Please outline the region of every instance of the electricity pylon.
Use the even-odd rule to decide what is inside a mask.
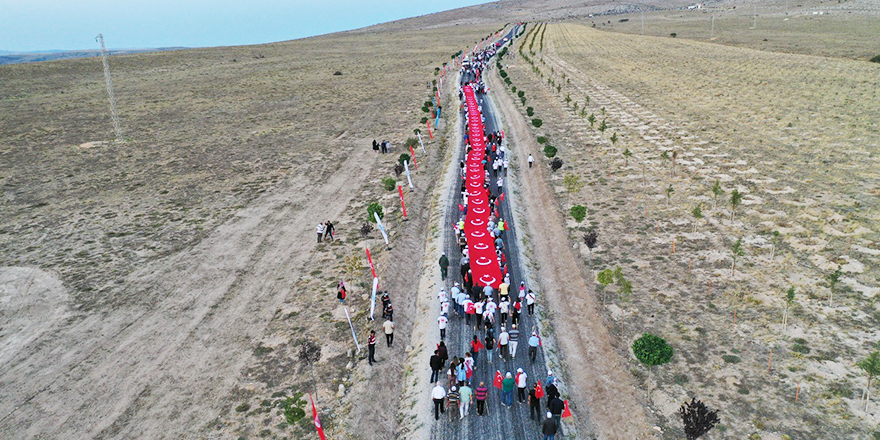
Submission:
[[[107,90],[109,98],[112,119],[116,135],[116,139],[119,143],[123,141],[123,134],[118,117],[115,97],[113,89],[113,85],[108,60],[108,54],[105,45],[103,35],[99,34],[96,38],[100,45],[103,67]]]

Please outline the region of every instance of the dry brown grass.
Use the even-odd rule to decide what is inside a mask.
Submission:
[[[586,228],[598,229],[600,248],[593,251],[592,270],[620,266],[636,288],[632,298],[616,298],[614,286],[598,297],[606,303],[605,321],[618,336],[618,350],[630,359],[632,372],[648,391],[647,398],[670,439],[680,436],[677,406],[692,394],[721,410],[723,435],[744,438],[750,435],[838,438],[864,437],[876,429],[876,402],[867,413],[858,409],[858,397],[865,380],[853,363],[873,350],[879,315],[874,303],[880,280],[880,221],[877,112],[878,66],[866,62],[773,53],[689,41],[598,32],[582,25],[549,25],[543,53],[532,54],[538,73],[522,60],[510,63],[513,84],[525,92],[544,124],[535,134],[548,134],[569,170],[588,184],[568,202],[560,173],[554,179],[563,213],[574,203],[588,208],[588,223],[569,222],[571,239],[579,243]],[[628,346],[644,330],[665,336],[677,350],[672,364],[648,371],[636,363]],[[563,99],[567,94],[581,108],[589,95],[586,113],[608,121],[609,130],[601,135]],[[782,331],[783,290],[794,285],[798,291],[792,324]],[[841,263],[845,279],[829,307],[829,290],[823,278]],[[730,245],[743,236],[746,250],[732,277]],[[734,188],[746,195],[732,222],[727,199]],[[717,178],[727,191],[713,210],[710,187]],[[694,234],[691,210],[700,202],[705,216]],[[775,258],[771,259],[771,230],[781,232]],[[664,151],[678,153],[676,170],[659,155]],[[664,190],[671,184],[676,189],[668,203]],[[767,373],[769,350],[773,348],[773,369]],[[796,385],[800,384],[800,404],[793,404]],[[582,262],[587,266],[588,250],[581,243]],[[635,153],[625,167],[624,148]],[[614,147],[608,139],[615,131],[620,139]]]

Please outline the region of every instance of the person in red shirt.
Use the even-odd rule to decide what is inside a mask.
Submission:
[[[473,339],[470,344],[471,346],[471,351],[474,362],[475,365],[479,356],[479,352],[485,347],[476,334],[473,335]]]
[[[375,360],[376,334],[375,330],[371,330],[370,335],[368,339],[368,361],[371,366]]]

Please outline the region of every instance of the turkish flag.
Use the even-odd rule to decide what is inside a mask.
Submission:
[[[573,415],[572,414],[570,410],[569,405],[567,400],[565,400],[564,403],[564,410],[561,416],[563,418],[569,417]]]
[[[501,193],[499,197],[499,202],[503,202],[504,201],[505,193]]]
[[[537,381],[536,389],[535,394],[538,399],[543,398],[545,395],[541,381]]]
[[[466,314],[471,314],[471,315],[475,314],[475,307],[474,303],[471,302],[467,304]]]
[[[496,388],[501,389],[502,387],[503,377],[499,370],[496,370],[496,374],[494,378],[493,384]]]
[[[321,423],[319,419],[315,404],[313,399],[311,393],[309,393],[310,400],[313,408],[313,412],[314,424],[318,433],[320,439],[325,440],[325,437]]]

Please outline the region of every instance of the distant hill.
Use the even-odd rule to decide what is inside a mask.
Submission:
[[[100,52],[97,48],[93,50],[57,51],[45,51],[18,53],[6,51],[0,51],[0,65],[49,61],[65,59],[95,57],[100,56]],[[141,53],[177,50],[188,49],[185,47],[170,47],[166,48],[127,49],[113,50],[109,50],[110,55],[117,55]]]

